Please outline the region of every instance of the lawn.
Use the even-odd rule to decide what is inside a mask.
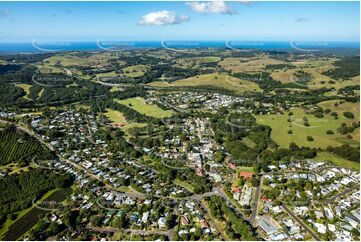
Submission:
[[[168,87],[183,86],[200,86],[209,85],[218,87],[223,88],[234,91],[238,93],[242,93],[246,91],[257,91],[257,92],[261,91],[258,85],[252,82],[244,80],[241,80],[237,78],[226,75],[226,74],[213,73],[209,74],[199,75],[192,77],[175,81],[171,83],[163,82],[153,82],[149,84],[152,86]]]
[[[22,88],[26,93],[27,94],[23,97],[26,99],[30,99],[26,96],[30,93],[30,90],[29,90],[31,86],[30,84],[16,84],[16,86]]]
[[[329,161],[335,164],[336,165],[346,168],[355,170],[359,171],[360,169],[360,165],[358,162],[354,162],[350,161],[338,156],[328,152],[318,152],[317,156],[314,159],[314,160],[319,161]]]
[[[137,98],[132,98],[121,100],[115,99],[115,101],[119,103],[127,106],[135,110],[140,113],[144,114],[148,116],[159,118],[168,117],[172,116],[172,111],[168,110],[164,110],[158,107],[157,105],[153,104],[147,104],[144,99],[140,97],[135,97]]]
[[[237,173],[244,172],[254,172],[253,167],[240,166],[236,168]]]
[[[292,110],[294,114],[291,123],[287,121],[289,115],[285,114],[279,115],[256,115],[257,123],[270,126],[272,128],[271,137],[274,140],[283,148],[288,148],[290,143],[293,142],[300,146],[306,146],[314,148],[320,148],[325,149],[329,146],[339,146],[348,142],[351,145],[359,145],[359,129],[355,130],[353,134],[353,138],[351,139],[346,138],[345,135],[341,135],[336,132],[336,129],[344,122],[349,123],[353,122],[340,115],[338,121],[329,115],[325,115],[325,117],[320,119],[315,117],[311,114],[306,114],[300,107]],[[310,124],[309,128],[303,125],[303,117],[307,117]],[[307,136],[312,136],[315,141],[307,141]],[[327,135],[326,131],[331,130],[335,133],[332,135]],[[288,131],[291,127],[292,126],[293,134],[288,134]]]

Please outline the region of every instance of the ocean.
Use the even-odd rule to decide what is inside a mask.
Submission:
[[[360,42],[330,41],[243,41],[239,40],[217,41],[179,41],[175,40],[169,41],[107,41],[100,40],[96,41],[79,42],[53,41],[36,41],[20,43],[10,43],[0,42],[0,53],[33,53],[38,52],[43,53],[47,52],[68,51],[115,51],[123,49],[138,48],[163,48],[175,50],[185,48],[218,48],[241,49],[277,50],[288,49],[292,49],[304,51],[311,51],[325,49],[359,49],[360,45]]]

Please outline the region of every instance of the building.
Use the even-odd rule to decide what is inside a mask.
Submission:
[[[279,230],[280,226],[269,216],[261,216],[258,220],[258,225],[264,233],[268,236],[270,236],[274,234]]]
[[[239,177],[242,177],[246,179],[251,179],[253,175],[253,172],[251,172],[241,171],[239,175],[241,176]]]

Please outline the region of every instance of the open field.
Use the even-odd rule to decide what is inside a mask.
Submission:
[[[18,84],[15,86],[22,88],[26,93],[27,94],[23,97],[26,99],[30,99],[26,96],[30,93],[30,90],[29,90],[31,86],[30,84]]]
[[[318,152],[317,156],[314,158],[313,159],[317,161],[329,161],[335,164],[336,165],[346,168],[355,170],[359,171],[360,169],[360,165],[358,162],[354,162],[350,161],[338,156],[328,152]]]
[[[343,116],[343,112],[344,112],[348,111],[353,113],[356,119],[359,120],[360,114],[360,104],[358,101],[357,103],[345,102],[341,100],[329,100],[331,101],[326,101],[318,103],[318,106],[322,107],[323,109],[327,109],[327,108],[334,112],[338,113],[339,116]],[[337,102],[338,106],[333,105]]]
[[[223,60],[219,62],[219,65],[223,67],[224,69],[229,70],[236,73],[239,72],[256,72],[263,71],[265,66],[267,65],[274,64],[286,64],[286,62],[270,58],[269,57],[264,55],[265,56],[259,56],[258,59],[250,60],[244,60],[237,58],[226,58]]]
[[[253,167],[250,167],[240,166],[236,168],[237,173],[244,172],[254,172]]]
[[[145,72],[149,69],[149,67],[145,65],[134,65],[136,66],[132,66],[126,67],[122,69],[124,73],[123,75],[125,76],[132,77],[138,77],[143,76]]]
[[[358,145],[359,143],[359,129],[354,131],[352,139],[348,139],[345,135],[338,134],[336,130],[343,122],[350,124],[352,120],[347,119],[342,115],[336,120],[329,115],[325,115],[325,117],[320,119],[315,117],[311,114],[306,114],[300,107],[292,110],[294,114],[291,123],[287,121],[288,117],[288,114],[278,115],[256,115],[257,123],[270,126],[272,128],[271,137],[274,140],[283,148],[288,148],[290,143],[293,142],[300,146],[306,146],[314,148],[321,148],[325,149],[329,146],[339,146],[343,144]],[[311,126],[308,127],[304,126],[303,121],[303,117],[307,117]],[[307,141],[307,136],[312,136],[315,141]],[[327,135],[326,131],[331,130],[335,133],[332,135]],[[286,133],[292,128],[293,134]]]
[[[297,69],[288,69],[290,70],[285,70],[275,71],[270,75],[274,80],[279,81],[282,83],[288,83],[292,82],[292,77],[294,74],[296,70]]]
[[[210,74],[199,75],[192,77],[176,81],[171,83],[163,82],[153,82],[148,85],[155,86],[163,87],[196,86],[202,86],[209,85],[223,88],[234,91],[238,93],[242,93],[246,91],[261,91],[258,85],[252,82],[238,79],[238,78],[233,77],[223,74],[214,73]]]
[[[159,118],[168,117],[172,116],[172,111],[168,110],[163,110],[156,105],[152,104],[147,104],[143,98],[137,97],[136,98],[132,98],[121,100],[115,99],[115,101],[119,103],[127,106],[139,112],[148,116]]]
[[[37,67],[40,73],[46,74],[53,73],[65,73],[64,69],[57,67],[46,64],[41,64],[43,65],[37,65]]]
[[[104,115],[108,117],[113,123],[126,123],[126,120],[122,113],[118,111],[110,109],[106,109],[107,112],[104,113]]]
[[[201,57],[185,58],[181,58],[176,60],[176,65],[174,66],[181,68],[196,68],[200,67],[200,64],[204,63],[217,62],[221,60],[221,58],[214,56],[209,56],[205,57]]]
[[[44,60],[43,63],[45,63],[51,66],[58,65],[66,67],[71,66],[81,66],[88,67],[90,66],[99,68],[102,67],[110,65],[110,60],[116,58],[116,57],[114,53],[106,52],[102,52],[104,53],[98,53],[87,56],[82,57],[78,55],[76,54],[78,53],[69,53],[63,56],[53,56]]]

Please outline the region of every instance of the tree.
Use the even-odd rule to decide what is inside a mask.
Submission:
[[[350,119],[354,119],[354,114],[352,112],[346,111],[347,112],[343,112],[343,114],[346,118]]]
[[[309,142],[314,141],[313,137],[311,136],[307,136],[307,141],[311,141]]]
[[[255,177],[252,177],[251,179],[251,183],[253,187],[257,187],[259,184],[259,179]]]

